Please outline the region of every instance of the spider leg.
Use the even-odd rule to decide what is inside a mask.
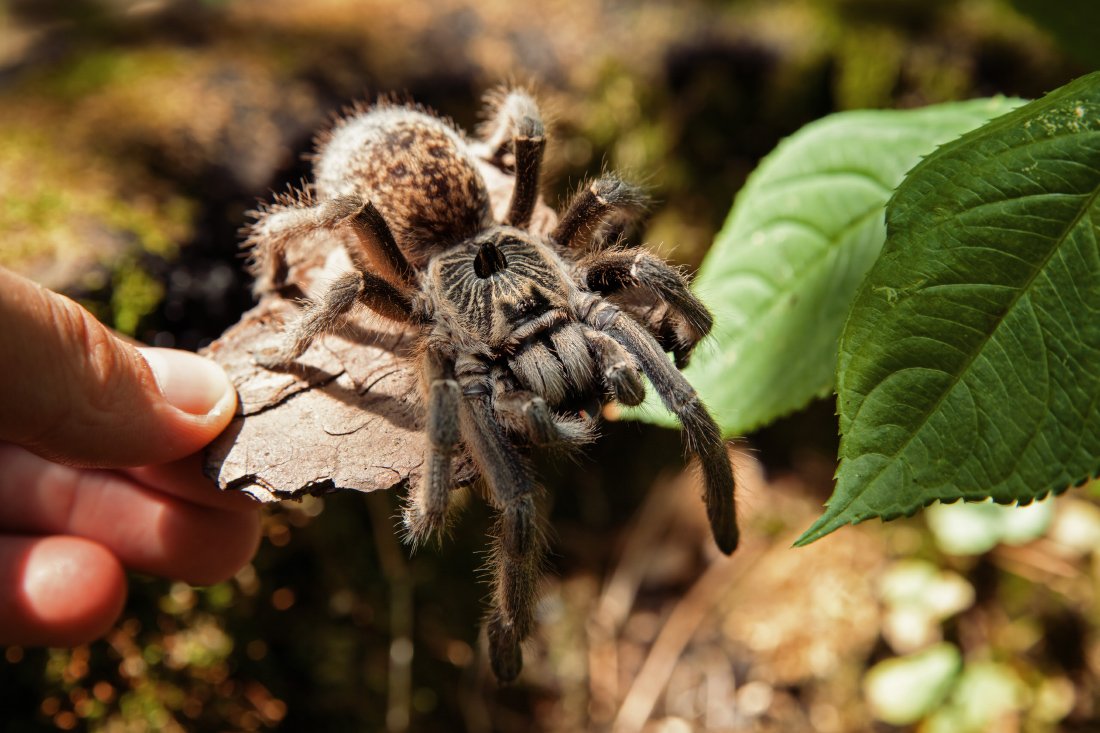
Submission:
[[[459,419],[458,415],[461,398],[458,384],[454,377],[454,363],[436,349],[429,348],[422,358],[422,367],[427,383],[427,422],[426,426],[427,450],[424,475],[420,483],[410,491],[404,514],[404,521],[412,543],[417,545],[445,526],[452,484],[451,461],[460,440]]]
[[[534,99],[525,91],[516,89],[509,92],[494,104],[494,114],[482,131],[485,142],[492,154],[493,162],[499,165],[503,165],[503,157],[510,145],[514,158],[515,181],[511,200],[505,224],[524,229],[529,222],[538,198],[539,177],[546,139],[542,116]]]
[[[356,270],[342,276],[332,283],[323,295],[308,306],[294,327],[288,331],[284,345],[273,354],[258,355],[257,362],[264,366],[283,366],[301,355],[316,338],[335,329],[355,304],[360,303],[389,319],[404,322],[419,322],[422,315],[412,286],[413,274],[383,217],[373,205],[356,196],[341,196],[310,206],[289,207],[270,212],[269,216],[257,223],[269,243],[281,242],[277,251],[285,251],[285,243],[294,237],[346,224],[355,235],[354,241],[344,238],[342,242]]]
[[[498,416],[509,431],[526,436],[536,445],[548,445],[560,440],[559,432],[552,413],[544,399],[533,392],[525,390],[514,390],[503,387],[498,382],[494,392],[494,407]]]
[[[354,244],[345,241],[345,247],[356,268],[363,272],[373,271],[390,281],[412,287],[415,283],[413,271],[404,255],[399,248],[387,223],[382,215],[371,202],[364,203],[357,197],[345,197],[350,203],[356,202],[360,203],[355,213],[346,220],[356,237]]]
[[[592,422],[574,418],[563,417],[554,413],[543,398],[531,391],[519,389],[512,378],[501,370],[493,374],[493,406],[500,421],[509,432],[524,436],[536,445],[558,448],[572,448],[589,442],[593,439]]]
[[[460,359],[455,369],[464,395],[459,412],[461,434],[483,473],[490,490],[492,503],[500,510],[499,532],[495,542],[494,555],[498,567],[494,593],[494,607],[488,622],[491,664],[496,675],[501,681],[512,681],[522,669],[520,642],[529,635],[533,622],[533,610],[544,543],[534,500],[535,489],[527,467],[497,422],[491,402],[491,386],[484,365],[472,365]]]
[[[575,323],[566,323],[553,330],[548,337],[561,364],[568,383],[574,391],[581,392],[587,391],[592,382],[595,369],[583,325]]]
[[[529,223],[538,198],[540,170],[546,141],[544,129],[541,120],[536,117],[525,116],[517,125],[513,143],[515,154],[515,181],[506,221],[509,225],[524,229]]]
[[[616,303],[643,325],[654,337],[664,351],[673,354],[677,368],[682,369],[687,366],[695,343],[685,331],[686,327],[682,318],[677,317],[668,303],[651,299],[649,303]]]
[[[304,203],[280,205],[262,212],[250,228],[246,244],[252,245],[257,257],[257,277],[268,287],[278,288],[284,284],[286,273],[285,257],[288,246],[292,241],[317,231],[331,230],[346,224],[356,236],[354,242],[344,241],[350,257],[358,270],[375,272],[392,281],[405,284],[412,284],[412,272],[383,217],[371,203],[364,203],[359,196],[340,196],[311,205]]]
[[[645,388],[639,374],[635,361],[627,350],[607,334],[588,328],[586,334],[597,360],[605,384],[616,401],[624,405],[633,406],[640,404],[644,400]]]
[[[734,479],[727,450],[719,428],[692,387],[683,376],[669,361],[654,338],[639,324],[612,304],[594,298],[584,306],[585,320],[595,328],[601,330],[624,347],[633,355],[669,410],[678,416],[683,427],[688,451],[698,456],[702,469],[704,484],[704,496],[709,520],[718,548],[727,554],[731,554],[738,544],[739,535],[736,520],[734,496]]]
[[[287,272],[286,253],[291,242],[314,231],[329,229],[355,212],[355,204],[341,197],[314,204],[310,202],[310,194],[306,191],[279,196],[279,203],[256,213],[256,220],[247,229],[246,247],[250,247],[254,260],[253,269],[260,289],[278,289],[284,285]]]
[[[643,287],[668,306],[678,322],[670,325],[664,312],[651,311],[643,321],[664,346],[671,345],[678,369],[686,366],[692,349],[713,327],[713,319],[707,308],[691,291],[687,280],[681,272],[658,257],[646,251],[617,250],[597,253],[582,261],[580,275],[589,290],[607,295],[632,287]]]
[[[614,176],[606,175],[585,184],[571,200],[550,237],[562,247],[584,251],[596,242],[602,229],[615,221],[632,218],[645,204],[646,198],[641,189]]]
[[[334,330],[342,321],[344,316],[357,304],[362,304],[393,321],[416,322],[419,316],[412,292],[404,288],[400,288],[377,276],[367,272],[351,272],[343,275],[331,284],[321,297],[311,302],[302,313],[294,326],[287,332],[283,345],[273,353],[256,354],[256,363],[266,367],[276,367],[286,365],[302,354],[315,339]]]
[[[524,343],[520,348],[509,360],[510,367],[523,386],[546,399],[550,405],[559,406],[567,395],[569,388],[564,367],[547,345],[540,341]]]

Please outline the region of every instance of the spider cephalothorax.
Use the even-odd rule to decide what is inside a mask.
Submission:
[[[444,528],[452,484],[452,463],[461,450],[468,453],[484,478],[500,519],[493,556],[497,569],[488,632],[492,668],[501,680],[515,679],[522,666],[520,643],[530,632],[544,540],[534,502],[536,486],[525,457],[534,446],[574,447],[591,439],[593,406],[612,400],[635,406],[644,398],[643,374],[683,424],[688,450],[700,458],[708,516],[719,548],[729,554],[737,544],[732,470],[718,427],[665,351],[671,351],[680,367],[711,326],[711,317],[679,272],[645,250],[619,247],[605,231],[641,204],[640,191],[611,175],[584,185],[545,237],[527,229],[538,200],[538,178],[545,138],[538,108],[527,93],[515,90],[496,98],[482,140],[470,141],[452,125],[419,108],[385,103],[350,113],[319,144],[313,195],[262,210],[251,230],[259,281],[265,287],[281,287],[288,242],[320,230],[337,233],[354,266],[304,310],[277,353],[261,355],[260,362],[275,369],[293,361],[319,336],[334,329],[356,304],[415,329],[425,413],[426,455],[422,479],[410,489],[404,520],[412,542],[420,542]],[[504,222],[494,222],[488,189],[478,168],[486,163],[514,171],[514,185]]]

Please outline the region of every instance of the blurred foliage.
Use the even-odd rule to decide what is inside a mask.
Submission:
[[[739,472],[746,540],[733,561],[716,560],[691,473],[684,474],[675,432],[613,423],[581,463],[542,465],[555,549],[521,683],[499,690],[490,680],[477,636],[486,586],[476,580],[491,519],[479,497],[462,495],[463,513],[445,544],[410,557],[392,532],[398,496],[341,496],[273,509],[265,517],[265,542],[254,562],[229,583],[206,589],[135,577],[124,618],[104,641],[71,650],[6,649],[0,665],[0,700],[5,730],[457,730],[486,731],[625,730],[865,731],[879,725],[862,691],[866,670],[941,643],[957,648],[962,670],[917,725],[929,730],[982,717],[974,701],[1012,686],[1014,703],[993,713],[1012,730],[1095,729],[1100,692],[1096,507],[1078,496],[1060,499],[1048,532],[1025,546],[997,545],[975,556],[948,555],[919,521],[849,529],[800,552],[789,547],[829,492],[836,445],[831,406],[819,404],[751,437],[763,465],[743,453]],[[397,89],[472,128],[482,92],[506,78],[533,82],[555,120],[546,176],[552,203],[601,167],[625,168],[656,196],[644,239],[685,266],[697,266],[749,171],[785,136],[831,111],[861,107],[904,108],[993,94],[1036,97],[1084,71],[1049,34],[1000,0],[838,0],[582,2],[315,0],[7,0],[0,3],[0,252],[2,262],[80,298],[105,319],[153,344],[194,348],[217,336],[250,302],[240,266],[237,231],[254,202],[308,174],[309,139],[333,112],[353,100]],[[929,581],[951,600],[915,616],[879,588],[892,567],[915,558],[936,569]]]
[[[1014,7],[1035,19],[1041,27],[1050,32],[1063,47],[1083,63],[1095,68],[1100,65],[1100,47],[1096,45],[1095,29],[1100,26],[1100,5],[1093,3],[1052,3],[1039,0],[1012,0]]]

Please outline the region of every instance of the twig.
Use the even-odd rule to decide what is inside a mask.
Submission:
[[[658,698],[665,687],[681,654],[700,625],[723,592],[743,569],[743,555],[736,558],[721,558],[714,561],[692,587],[688,593],[676,606],[661,630],[639,674],[635,679],[620,708],[614,724],[613,731],[640,731],[652,712]]]

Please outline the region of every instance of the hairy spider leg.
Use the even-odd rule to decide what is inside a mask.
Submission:
[[[550,238],[562,246],[580,251],[596,250],[580,262],[582,279],[591,291],[610,294],[632,287],[643,287],[660,302],[668,304],[669,308],[632,311],[658,340],[663,349],[673,352],[678,369],[685,367],[696,344],[710,331],[713,321],[707,309],[691,292],[685,276],[659,258],[647,252],[628,249],[604,249],[618,240],[603,235],[634,216],[645,204],[645,197],[640,189],[614,176],[604,176],[586,184],[571,200]]]
[[[673,354],[677,368],[682,369],[688,365],[695,341],[689,341],[682,319],[677,317],[672,307],[666,302],[658,300],[647,304],[631,304],[629,313],[637,320],[655,337],[663,351]]]
[[[258,285],[277,289],[283,286],[287,275],[286,256],[288,245],[293,241],[315,231],[329,230],[356,212],[356,203],[341,198],[329,200],[315,204],[309,204],[309,193],[297,192],[279,197],[279,203],[258,212],[257,219],[248,229],[248,236],[245,244],[250,247],[256,260],[254,267]]]
[[[566,375],[569,383],[575,389],[587,390],[591,387],[594,375],[594,366],[582,324],[569,322],[561,325],[550,332],[549,339]]]
[[[355,235],[356,243],[344,242],[346,250],[358,270],[365,272],[373,272],[392,282],[408,285],[413,285],[413,274],[405,257],[397,245],[387,223],[372,203],[363,201],[359,196],[350,195],[337,197],[311,205],[303,203],[277,205],[261,213],[259,219],[251,226],[248,241],[264,260],[264,273],[276,288],[281,286],[286,274],[284,264],[285,253],[290,242],[314,232],[331,230],[346,224]]]
[[[493,113],[491,117],[481,128],[481,136],[490,153],[492,162],[499,167],[504,168],[504,156],[510,148],[513,155],[514,185],[508,212],[503,223],[524,229],[529,223],[538,198],[539,188],[539,178],[546,141],[545,129],[537,103],[525,90],[515,89],[504,94],[498,93],[489,98],[489,107]]]
[[[391,231],[383,216],[371,202],[364,203],[357,197],[340,197],[359,204],[356,213],[346,221],[356,236],[356,246],[345,242],[345,248],[357,269],[363,272],[373,271],[389,281],[411,287],[415,285],[415,276],[406,258],[399,248]]]
[[[536,445],[549,445],[561,439],[554,417],[545,400],[534,392],[517,388],[512,380],[507,377],[503,369],[495,369],[493,373],[493,405],[500,420],[510,432],[523,435]]]
[[[398,287],[383,279],[368,272],[354,271],[343,275],[333,282],[319,298],[311,302],[302,312],[294,326],[288,331],[282,346],[273,354],[256,354],[256,360],[261,366],[274,367],[286,365],[305,352],[311,343],[322,335],[334,331],[343,321],[344,316],[358,303],[392,320],[408,322],[416,322],[416,317],[412,291]]]
[[[461,393],[454,375],[454,362],[438,349],[429,347],[421,358],[427,386],[427,418],[426,422],[427,450],[424,475],[420,483],[411,489],[404,512],[404,522],[414,545],[419,544],[445,526],[452,485],[452,459],[461,439],[459,420]]]
[[[691,291],[687,280],[681,272],[658,257],[646,251],[614,250],[593,254],[581,262],[581,272],[588,289],[606,295],[632,287],[644,287],[680,317],[672,324],[668,323],[668,311],[641,314],[643,322],[658,339],[663,349],[673,353],[678,368],[685,367],[696,344],[709,333],[713,325],[713,319],[706,307]]]
[[[529,223],[538,198],[540,170],[546,141],[544,129],[540,119],[524,116],[516,126],[513,141],[515,160],[515,175],[513,192],[505,222],[518,228],[525,228]]]
[[[506,369],[497,367],[492,370],[493,392],[493,407],[502,424],[511,433],[523,436],[535,445],[569,451],[576,449],[593,440],[594,421],[560,415],[552,411],[542,397],[531,391],[519,388],[514,379]]]
[[[539,341],[533,341],[522,345],[509,359],[510,367],[523,383],[536,393],[542,396],[551,404],[556,406],[562,403],[569,391],[569,386],[564,368],[547,345]]]
[[[550,236],[552,240],[564,248],[582,252],[604,240],[598,236],[607,224],[617,220],[630,219],[645,206],[646,198],[641,189],[615,176],[607,175],[588,182],[574,195]]]
[[[632,318],[615,306],[594,296],[588,296],[580,305],[579,312],[584,313],[584,320],[595,329],[607,334],[633,355],[668,409],[677,415],[683,427],[688,451],[699,458],[703,474],[704,496],[709,521],[717,546],[726,554],[732,553],[738,544],[739,534],[736,522],[734,479],[727,449],[719,428],[690,384],[670,362],[652,335]]]
[[[315,339],[336,329],[353,306],[361,304],[392,320],[411,323],[419,320],[415,312],[415,295],[411,286],[412,272],[383,217],[371,203],[364,203],[358,196],[342,196],[311,206],[290,207],[271,211],[257,223],[254,237],[264,236],[272,250],[268,256],[281,257],[289,238],[304,236],[317,229],[329,229],[346,224],[355,235],[354,240],[345,238],[341,240],[355,268],[332,283],[323,294],[303,311],[294,327],[289,330],[283,346],[274,354],[258,356],[257,362],[267,366],[285,365],[302,354]]]
[[[525,117],[538,123],[540,130],[542,129],[542,116],[537,103],[528,91],[521,89],[507,89],[497,88],[488,94],[485,100],[488,113],[487,118],[478,127],[478,136],[483,142],[489,152],[490,162],[499,168],[506,168],[504,158],[513,144],[516,133]]]
[[[522,668],[522,654],[519,643],[529,635],[533,622],[533,609],[545,539],[539,526],[530,471],[496,419],[492,403],[492,386],[487,365],[474,357],[460,358],[456,366],[456,373],[463,395],[459,413],[461,434],[488,484],[491,501],[500,513],[499,526],[493,553],[497,569],[494,593],[494,607],[488,620],[491,665],[496,676],[503,681],[515,680]]]
[[[609,336],[599,331],[588,328],[586,334],[593,353],[596,357],[605,386],[617,402],[627,406],[636,406],[644,400],[645,388],[639,373],[635,360],[625,348]]]

